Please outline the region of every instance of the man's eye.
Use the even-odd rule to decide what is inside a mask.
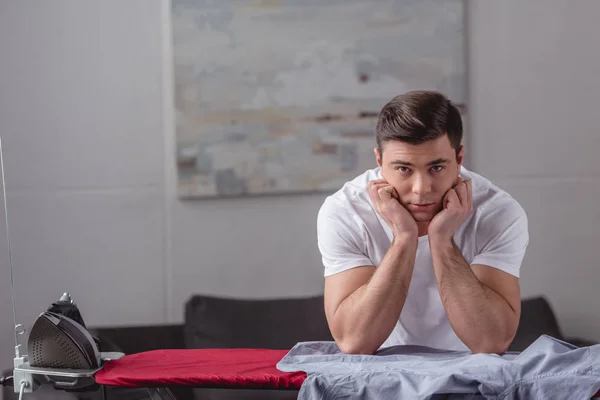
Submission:
[[[430,169],[434,172],[439,172],[444,168],[441,166],[434,166]]]
[[[403,166],[398,166],[400,167],[396,167],[396,170],[401,172],[402,173],[407,173],[411,170],[407,167]]]

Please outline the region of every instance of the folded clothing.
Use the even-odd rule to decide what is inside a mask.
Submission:
[[[373,355],[350,355],[342,353],[334,342],[299,342],[277,365],[278,369],[285,372],[307,372],[307,379],[302,383],[298,399],[317,399],[429,399],[441,394],[444,398],[459,399],[591,399],[600,389],[600,345],[579,348],[549,336],[543,335],[521,353],[508,352],[502,355],[488,354],[473,354],[469,352],[449,351],[419,346],[395,346],[382,349]]]

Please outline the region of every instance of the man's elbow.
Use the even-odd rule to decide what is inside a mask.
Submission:
[[[337,341],[338,346],[341,352],[351,355],[373,355],[377,349],[373,349],[373,348],[357,340],[349,340],[341,340]]]
[[[512,336],[507,340],[500,339],[496,340],[483,340],[469,347],[474,354],[497,354],[501,355],[507,352],[512,342]]]
[[[477,354],[498,354],[500,355],[506,352],[509,346],[500,345],[500,344],[491,343],[485,344],[479,344],[471,347],[472,353]]]

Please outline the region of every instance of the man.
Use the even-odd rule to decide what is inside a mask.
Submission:
[[[521,206],[508,194],[483,177],[463,167],[462,122],[458,109],[442,94],[430,91],[412,91],[394,98],[381,110],[376,128],[377,146],[374,151],[378,167],[367,171],[346,184],[337,192],[326,199],[318,214],[318,243],[325,269],[325,311],[331,332],[341,350],[346,353],[372,354],[381,348],[399,344],[420,345],[451,350],[469,350],[475,353],[504,353],[513,340],[520,316],[519,270],[529,241],[527,216]]]

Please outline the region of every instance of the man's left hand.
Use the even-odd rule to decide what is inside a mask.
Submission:
[[[464,181],[459,176],[456,185],[445,194],[443,201],[443,208],[431,221],[428,228],[428,234],[430,238],[436,241],[443,240],[451,240],[454,234],[472,211],[472,185],[470,180]]]

